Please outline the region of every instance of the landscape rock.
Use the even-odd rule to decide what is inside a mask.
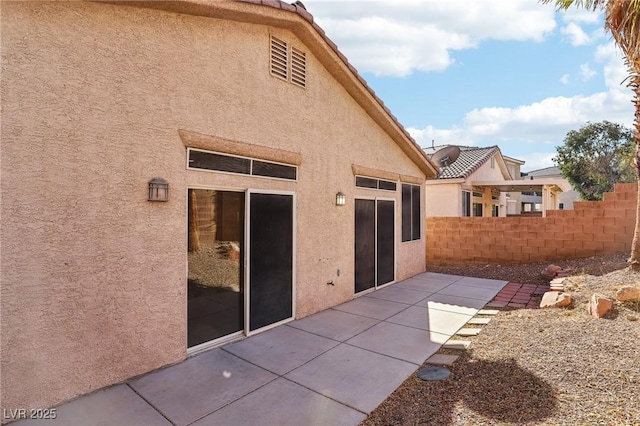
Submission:
[[[588,306],[588,310],[591,316],[595,318],[601,318],[609,312],[613,305],[613,301],[603,295],[596,293],[594,293],[591,298]]]
[[[542,277],[548,280],[551,280],[555,278],[557,273],[563,270],[560,266],[559,266],[552,264],[545,268],[541,273]]]
[[[617,291],[615,296],[617,300],[622,301],[640,301],[640,287],[628,286],[624,286]]]
[[[540,303],[540,308],[559,307],[563,307],[571,305],[572,299],[569,294],[561,292],[549,291],[544,294]]]

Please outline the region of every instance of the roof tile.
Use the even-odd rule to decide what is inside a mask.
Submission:
[[[285,10],[292,12],[296,12],[296,8],[294,5],[284,2],[279,2],[281,3],[281,7],[284,11]]]
[[[262,0],[262,4],[266,6],[267,6],[280,9],[281,7],[282,2],[278,0]]]
[[[303,7],[299,5],[295,4],[296,10],[297,8],[297,13],[300,15],[309,22],[312,23],[313,23],[313,16]]]
[[[460,150],[461,150],[458,159],[448,166],[439,168],[439,179],[444,179],[467,178],[494,155],[495,153],[499,152],[499,148],[497,146],[485,147],[471,147],[459,146]]]

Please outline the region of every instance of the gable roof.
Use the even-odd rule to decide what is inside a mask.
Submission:
[[[148,8],[173,12],[277,27],[291,31],[303,42],[328,71],[366,112],[394,141],[401,149],[420,169],[429,178],[437,178],[437,168],[391,112],[339,50],[337,46],[314,21],[313,17],[300,1],[290,4],[280,0],[177,0],[173,1],[133,0],[125,2],[114,0],[88,0],[112,4]]]
[[[498,146],[484,147],[478,147],[458,146],[460,149],[460,154],[454,162],[448,166],[439,168],[439,179],[450,179],[461,178],[466,179],[494,155],[500,152]],[[438,146],[424,150],[434,155],[438,150],[446,146]]]

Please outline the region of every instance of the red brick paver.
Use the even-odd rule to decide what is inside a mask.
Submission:
[[[506,307],[522,309],[522,308],[535,309],[539,308],[539,303],[544,293],[550,290],[550,285],[521,284],[510,282],[501,290],[487,306],[502,308]]]

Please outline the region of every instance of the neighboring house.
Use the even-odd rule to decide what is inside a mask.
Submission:
[[[579,200],[579,193],[573,189],[567,179],[563,177],[561,170],[558,167],[554,166],[524,173],[522,179],[524,180],[555,179],[564,181],[567,187],[571,188],[558,195],[558,208],[561,210],[573,210],[573,202]],[[523,211],[540,211],[542,202],[542,194],[537,192],[532,192],[531,191],[523,193],[522,200]]]
[[[485,147],[473,147],[450,145],[445,145],[423,149],[427,154],[431,156],[440,167],[438,180],[427,181],[426,190],[426,216],[431,217],[444,216],[448,217],[465,216],[485,217],[498,216],[506,216],[507,195],[487,186],[478,186],[476,182],[489,181],[500,181],[504,182],[513,180],[508,166],[519,166],[522,162],[512,159],[507,163],[500,150],[497,146]],[[449,150],[456,154],[440,164],[436,154],[445,150]]]
[[[1,327],[2,409],[47,407],[181,360],[192,354],[350,300],[356,294],[425,271],[424,181],[436,177],[436,168],[299,3],[186,0],[167,2],[2,2],[1,229]]]
[[[524,163],[523,161],[503,156],[498,146],[484,147],[473,147],[453,145],[443,145],[423,149],[436,165],[440,165],[438,179],[426,182],[426,216],[431,217],[504,217],[510,215],[518,215],[524,213],[517,207],[524,204],[520,201],[521,191],[537,191],[546,195],[541,202],[541,215],[546,215],[546,210],[558,209],[558,195],[568,188],[563,180],[548,178],[540,179],[534,184],[520,180],[520,168]]]
[[[521,199],[523,195],[519,192],[508,192],[504,195],[506,196],[506,212],[507,216],[512,215],[518,215],[522,213],[522,204]],[[521,160],[506,156],[502,156],[507,166],[511,179],[517,180],[522,176],[521,168],[526,162]]]

